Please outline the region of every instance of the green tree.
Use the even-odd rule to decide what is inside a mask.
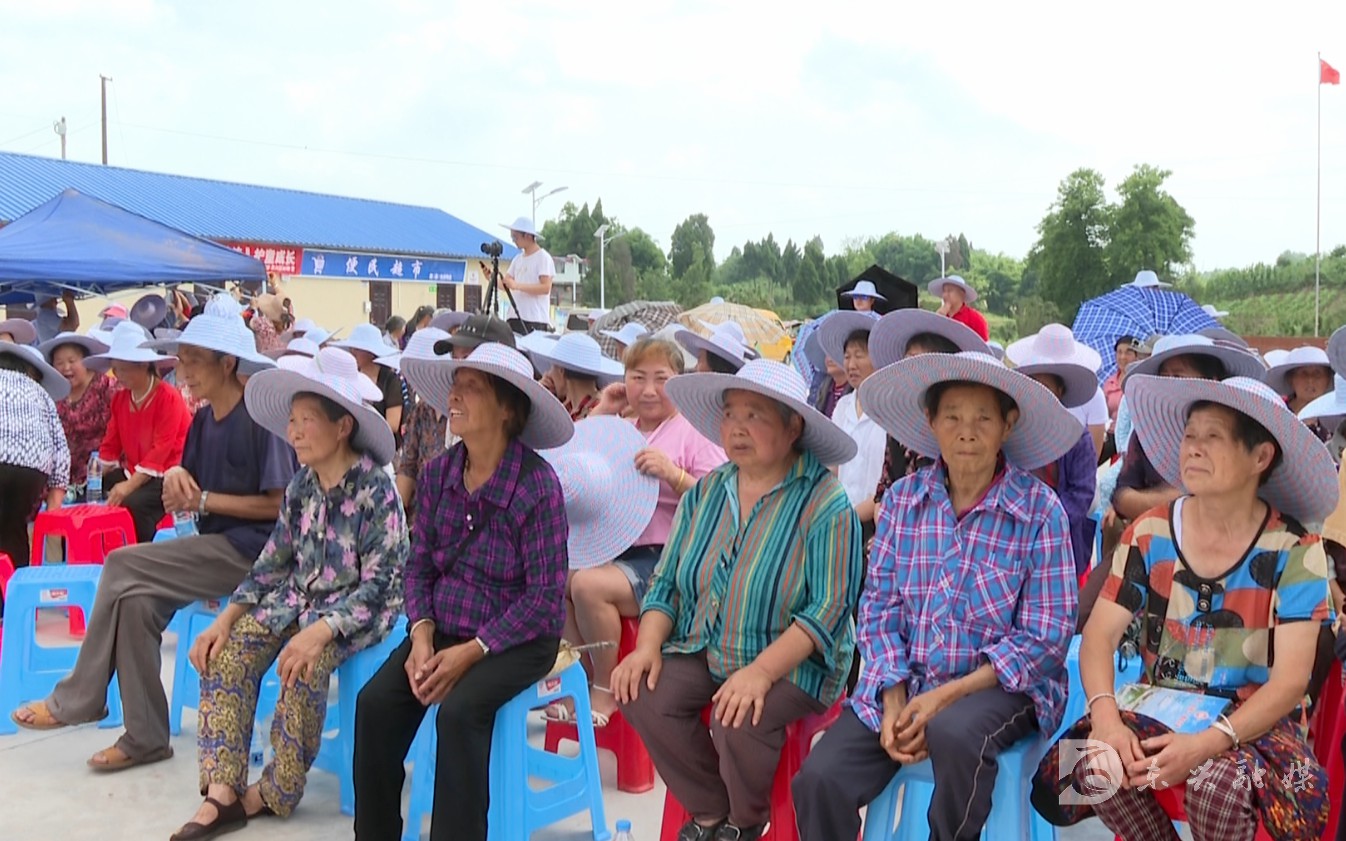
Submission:
[[[1079,168],[1059,184],[1057,197],[1037,227],[1039,238],[1030,252],[1028,262],[1037,278],[1038,292],[1044,300],[1055,304],[1058,314],[1072,319],[1081,302],[1107,291],[1112,285],[1106,257],[1110,216],[1110,210],[1104,195],[1104,179],[1096,170]]]
[[[1037,332],[1046,324],[1063,322],[1062,313],[1055,303],[1048,301],[1036,296],[1032,296],[1019,300],[1012,309],[1018,336],[1028,336]]]
[[[692,245],[692,258],[686,271],[671,284],[676,301],[686,309],[705,303],[710,297],[713,261],[702,249],[700,242]]]
[[[694,246],[700,245],[702,259],[710,258],[710,270],[714,270],[713,252],[715,236],[706,215],[699,213],[690,216],[676,226],[673,232],[668,256],[673,278],[681,278],[693,264],[696,254]]]
[[[1150,269],[1165,277],[1172,277],[1177,267],[1191,261],[1190,244],[1195,221],[1162,186],[1172,172],[1144,164],[1136,166],[1132,173],[1117,186],[1121,201],[1111,210],[1107,244],[1105,250],[1114,285],[1130,281],[1138,270]]]

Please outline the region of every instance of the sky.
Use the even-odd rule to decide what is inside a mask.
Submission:
[[[1200,270],[1274,260],[1284,250],[1314,252],[1318,52],[1346,72],[1346,3],[1286,1],[1240,13],[1214,2],[900,4],[835,0],[825,3],[678,0],[462,3],[427,0],[196,3],[142,0],[0,0],[0,150],[60,156],[52,121],[65,116],[70,159],[99,161],[99,74],[113,77],[108,85],[109,163],[120,166],[438,207],[487,230],[532,211],[527,184],[568,188],[538,204],[539,226],[565,203],[602,200],[605,211],[629,227],[642,227],[667,249],[673,228],[691,213],[708,214],[720,260],[735,245],[773,233],[779,242],[821,236],[830,254],[853,240],[894,231],[936,238],[961,231],[975,247],[1023,257],[1063,178],[1080,166],[1099,169],[1111,189],[1139,162],[1170,169],[1169,191],[1195,217],[1194,264]],[[1346,86],[1322,87],[1322,250],[1346,242]]]

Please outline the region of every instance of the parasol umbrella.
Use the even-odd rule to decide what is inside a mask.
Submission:
[[[602,335],[601,330],[617,330],[629,322],[634,321],[641,323],[653,334],[662,328],[677,321],[681,309],[675,302],[658,302],[634,301],[617,307],[607,312],[592,322],[587,331],[599,344],[604,354],[616,359],[617,344],[609,337]]]
[[[1174,335],[1196,333],[1220,324],[1184,293],[1156,287],[1139,287],[1128,284],[1082,304],[1072,327],[1075,339],[1090,346],[1100,353],[1104,363],[1098,374],[1100,382],[1116,371],[1115,346],[1117,339],[1126,334],[1143,340],[1154,334]]]
[[[855,310],[851,297],[843,297],[843,293],[853,290],[860,281],[867,280],[874,284],[878,293],[887,300],[875,300],[874,311],[883,314],[899,309],[918,307],[918,288],[906,280],[874,264],[863,271],[849,282],[837,288],[837,309]]]
[[[833,310],[801,325],[796,334],[794,344],[795,351],[791,355],[791,362],[803,377],[806,383],[813,383],[815,377],[826,370],[825,355],[818,341],[818,330],[826,320],[839,310]]]
[[[677,319],[680,323],[699,335],[708,336],[714,326],[727,321],[737,322],[742,329],[749,345],[759,353],[766,354],[775,353],[779,347],[788,350],[789,335],[778,318],[771,314],[750,307],[721,301],[704,304],[682,313]]]

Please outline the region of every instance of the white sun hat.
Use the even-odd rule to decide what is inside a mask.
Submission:
[[[1201,309],[1213,318],[1218,319],[1226,317],[1230,314],[1228,311],[1220,310],[1211,304],[1201,305]]]
[[[305,336],[290,339],[284,347],[263,352],[266,357],[276,360],[295,355],[311,358],[315,357],[320,348],[319,344]]]
[[[408,341],[404,351],[396,352],[375,359],[376,363],[400,372],[401,368],[401,360],[407,356],[415,358],[432,359],[451,353],[451,349],[446,349],[444,353],[436,353],[436,345],[440,342],[450,338],[450,334],[444,330],[433,327],[427,327],[416,331]]]
[[[1305,367],[1322,367],[1331,369],[1331,363],[1326,350],[1311,346],[1301,346],[1292,350],[1275,366],[1269,369],[1265,375],[1265,383],[1281,395],[1288,396],[1293,390],[1289,382],[1289,376],[1294,370]]]
[[[1125,284],[1139,288],[1169,288],[1171,284],[1159,280],[1157,274],[1151,270],[1141,270],[1136,275],[1132,282]]]
[[[0,321],[0,334],[7,333],[13,337],[15,344],[32,345],[37,339],[37,333],[32,321],[22,318],[13,318]]]
[[[531,218],[523,216],[516,219],[513,223],[501,223],[501,226],[512,232],[516,232],[531,235],[538,239],[541,239]]]
[[[167,339],[155,339],[146,342],[141,346],[177,356],[181,346],[185,345],[230,355],[238,359],[238,373],[246,377],[275,367],[275,362],[257,351],[255,335],[242,320],[238,303],[226,294],[217,294],[208,300],[202,313],[191,319],[179,337]]]
[[[975,302],[978,296],[976,290],[960,276],[952,275],[934,279],[928,285],[928,291],[937,297],[941,297],[944,286],[953,285],[963,290],[965,295],[965,303],[970,304]]]
[[[162,355],[147,347],[145,329],[140,324],[130,321],[122,321],[112,330],[108,349],[100,353],[87,357],[84,362],[86,369],[100,374],[105,373],[110,369],[113,362],[138,363],[151,363],[156,365],[156,369],[162,372],[175,366],[177,361],[174,357]]]
[[[1323,420],[1329,426],[1334,428],[1340,424],[1341,420],[1346,419],[1346,379],[1339,374],[1334,374],[1334,391],[1323,394],[1306,405],[1301,409],[1298,415],[1301,421]]]
[[[1182,488],[1180,453],[1190,407],[1197,402],[1210,402],[1225,406],[1256,421],[1272,435],[1282,452],[1282,459],[1257,494],[1277,510],[1304,523],[1319,523],[1337,507],[1339,492],[1337,471],[1329,450],[1286,405],[1283,399],[1261,380],[1234,376],[1221,382],[1140,375],[1127,385],[1126,393],[1135,428],[1155,469],[1171,486]]]
[[[924,334],[933,334],[948,339],[961,351],[992,355],[992,351],[976,332],[962,323],[932,311],[919,308],[906,308],[893,311],[883,316],[874,327],[869,338],[869,351],[871,359],[876,369],[884,367],[905,357],[908,345],[914,337]]]
[[[879,321],[879,313],[841,310],[830,315],[817,329],[818,343],[826,356],[839,366],[844,367],[845,346],[849,337],[857,331],[870,334]]]
[[[129,320],[136,322],[147,330],[152,330],[160,325],[168,312],[168,303],[162,295],[152,293],[141,297],[130,308],[128,316]]]
[[[1157,376],[1165,361],[1178,356],[1189,355],[1209,356],[1223,363],[1227,376],[1248,377],[1263,381],[1267,372],[1263,361],[1252,353],[1237,346],[1217,341],[1206,336],[1195,334],[1177,334],[1160,337],[1154,344],[1152,354],[1148,357],[1133,363],[1127,367],[1124,382],[1138,375]]]
[[[40,344],[38,348],[49,362],[55,351],[59,348],[66,345],[73,345],[83,348],[86,356],[104,353],[111,348],[109,344],[103,341],[91,332],[90,336],[72,332],[63,332],[49,340]],[[0,323],[0,332],[4,332],[2,323]]]
[[[943,382],[967,382],[988,386],[1010,397],[1018,408],[1020,417],[1002,446],[1006,460],[1022,470],[1033,470],[1056,461],[1078,443],[1085,429],[1046,387],[1007,367],[991,355],[978,352],[961,352],[956,354],[937,353],[901,360],[876,372],[860,387],[859,398],[867,414],[894,438],[922,456],[938,458],[941,454],[926,411],[925,398],[930,387]]]
[[[527,334],[514,336],[516,348],[527,356],[534,366],[535,374],[540,377],[547,373],[550,367],[550,361],[546,356],[547,352],[551,350],[560,339],[560,335],[543,331],[533,331]]]
[[[0,355],[9,354],[17,357],[37,369],[41,377],[39,384],[54,401],[64,400],[69,394],[71,389],[69,381],[47,362],[41,351],[30,345],[22,345],[0,340]]]
[[[574,425],[568,412],[560,401],[533,378],[532,365],[519,351],[497,342],[486,342],[473,349],[468,357],[461,359],[442,357],[424,359],[402,356],[401,370],[410,387],[437,410],[445,412],[454,374],[461,368],[469,368],[501,379],[523,392],[531,404],[529,416],[519,437],[521,442],[535,450],[559,447],[573,437]]]
[[[1030,377],[1039,374],[1053,374],[1061,379],[1066,388],[1060,402],[1067,408],[1082,406],[1094,397],[1099,387],[1097,372],[1102,363],[1101,357],[1096,350],[1075,340],[1071,328],[1053,322],[1044,326],[1038,333],[1011,343],[1005,350],[1005,358],[1021,373]]]
[[[1290,351],[1286,349],[1270,349],[1262,354],[1265,363],[1269,369],[1283,362],[1288,356]]]
[[[313,358],[295,356],[282,358],[282,367],[261,372],[249,378],[244,395],[248,413],[258,424],[283,440],[287,440],[287,430],[293,398],[300,393],[314,393],[332,400],[355,417],[357,428],[351,440],[352,448],[369,455],[378,465],[390,464],[397,453],[394,435],[386,420],[365,402],[379,399],[383,395],[366,376],[360,373],[354,357],[340,348],[324,348]]]
[[[746,362],[758,355],[748,344],[742,326],[731,320],[710,327],[710,335],[704,337],[685,327],[676,333],[675,337],[679,344],[696,358],[703,351],[715,355],[739,369]]]
[[[561,447],[538,451],[555,469],[563,490],[568,524],[568,556],[571,569],[591,568],[611,561],[631,546],[649,524],[658,502],[659,484],[656,478],[642,474],[635,466],[635,455],[647,446],[645,438],[631,422],[612,416],[592,416],[574,424],[574,436]]]
[[[665,386],[668,397],[699,433],[712,442],[721,442],[721,425],[724,403],[724,393],[729,390],[742,390],[759,394],[781,403],[802,417],[804,426],[801,444],[826,465],[844,464],[854,458],[858,447],[851,437],[808,403],[808,389],[801,376],[793,367],[772,360],[756,359],[747,361],[735,374],[694,373],[673,377]]]
[[[649,329],[642,323],[638,321],[629,321],[618,330],[599,330],[600,334],[628,347],[632,345],[641,338],[649,334]]]
[[[1330,363],[1336,373],[1346,376],[1346,325],[1334,331],[1328,341],[1327,350]]]
[[[596,340],[586,333],[572,332],[561,336],[547,346],[540,343],[530,352],[541,368],[543,361],[567,370],[597,378],[602,386],[623,379],[625,370],[621,363],[604,356]]]
[[[848,291],[841,293],[841,296],[850,298],[861,297],[865,297],[886,302],[887,298],[879,293],[874,283],[869,280],[861,280],[856,283],[854,288]]]
[[[347,350],[359,350],[367,352],[376,358],[387,355],[390,346],[384,340],[378,328],[372,324],[363,323],[353,327],[348,338],[329,343],[333,346]]]

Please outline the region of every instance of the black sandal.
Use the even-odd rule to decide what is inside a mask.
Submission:
[[[170,837],[170,841],[203,841],[244,828],[247,824],[248,818],[241,799],[227,806],[210,797],[206,797],[205,802],[215,806],[218,817],[206,825],[191,820]]]

